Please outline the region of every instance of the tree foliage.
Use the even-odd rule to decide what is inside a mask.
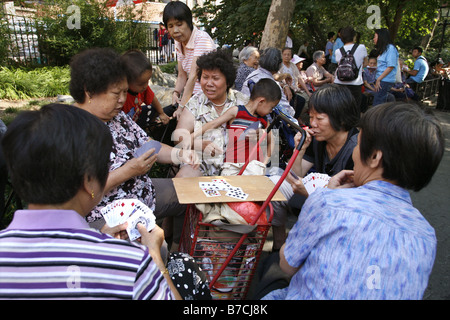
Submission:
[[[145,44],[144,38],[146,34],[144,31],[144,25],[133,22],[133,20],[140,20],[142,13],[132,11],[132,6],[130,9],[124,8],[119,15],[115,16],[106,6],[106,0],[101,1],[91,0],[53,0],[51,5],[47,4],[39,7],[38,23],[39,27],[40,41],[40,52],[48,57],[52,65],[63,65],[68,63],[73,55],[85,49],[95,47],[108,47],[113,48],[120,52],[133,48],[141,49],[142,44]],[[69,5],[76,5],[80,12],[72,12],[68,11]],[[79,27],[71,27],[70,24],[79,19]]]
[[[328,32],[332,31],[336,32],[341,27],[352,25],[361,36],[361,42],[371,48],[374,31],[367,27],[367,22],[372,13],[366,11],[369,6],[374,5],[380,8],[381,27],[385,27],[389,29],[397,45],[408,50],[413,46],[423,45],[423,38],[430,35],[435,25],[439,6],[446,1],[442,0],[351,0],[330,0],[326,1],[306,0],[297,0],[295,9],[290,26],[294,36],[294,50],[298,48],[304,40],[308,40],[312,49],[324,49]],[[246,39],[259,40],[270,8],[271,0],[259,0],[255,1],[243,0],[225,0],[218,6],[214,6],[212,1],[208,0],[203,8],[198,7],[194,8],[194,14],[213,37],[217,39],[220,45],[227,44],[233,47],[240,47]],[[434,55],[438,44],[436,39],[431,42],[430,53]],[[439,40],[442,32],[442,26],[438,26],[434,34]],[[449,41],[447,36],[444,48],[448,47]]]

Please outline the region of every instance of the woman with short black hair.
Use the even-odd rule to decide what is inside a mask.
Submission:
[[[161,244],[164,238],[162,230],[157,226],[150,232],[140,225],[141,243],[148,247],[124,241],[122,237],[127,225],[106,229],[114,238],[90,228],[85,218],[102,198],[109,173],[109,160],[113,144],[113,140],[107,126],[97,118],[84,110],[69,105],[51,104],[34,111],[26,111],[19,114],[10,125],[2,141],[6,161],[14,190],[28,205],[27,210],[17,210],[10,225],[0,233],[0,298],[5,299],[171,299],[180,297],[167,272],[161,254]],[[122,261],[127,261],[125,269]]]
[[[326,174],[332,176],[345,169],[353,170],[352,152],[357,143],[358,131],[357,127],[360,117],[360,113],[353,96],[348,88],[333,83],[317,90],[313,93],[309,102],[310,128],[306,129],[308,136],[292,167],[298,177],[303,178],[313,167],[315,172]],[[285,240],[286,235],[284,226],[287,218],[288,204],[293,207],[300,208],[308,195],[301,179],[295,179],[289,175],[281,185],[280,190],[289,202],[273,202],[275,214],[272,223],[274,227],[274,248],[278,250]],[[280,176],[271,176],[271,180],[275,183],[279,181]],[[295,137],[296,146],[299,143],[301,136],[299,132]]]
[[[197,80],[197,73],[196,60],[201,56],[216,49],[216,45],[208,33],[199,29],[193,25],[192,17],[192,13],[189,7],[184,3],[180,1],[170,1],[165,7],[163,13],[163,22],[171,37],[175,40],[175,44],[177,53],[178,67],[178,75],[172,97],[172,104],[177,104],[185,106],[191,96],[201,91],[201,87]],[[175,111],[175,116],[178,117],[182,110]]]
[[[202,152],[200,170],[193,169],[189,166],[182,166],[179,173],[185,175],[219,175],[222,168],[224,158],[222,153],[226,150],[227,132],[225,126],[209,130],[202,136],[201,145],[194,143],[194,147],[190,145],[191,137],[191,133],[201,128],[202,124],[209,122],[216,119],[232,107],[240,105],[245,105],[250,98],[236,90],[232,89],[236,75],[236,70],[233,63],[231,55],[225,50],[219,49],[202,56],[197,60],[198,72],[197,76],[202,89],[202,92],[193,96],[182,110],[174,136],[177,142],[183,141],[183,147],[189,149],[195,148],[198,152]]]

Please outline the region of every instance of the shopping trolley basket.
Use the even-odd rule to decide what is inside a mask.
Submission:
[[[289,172],[306,138],[306,133],[303,129],[283,115],[279,115],[275,118],[259,141],[261,143],[276,121],[283,120],[302,134],[302,138],[295,150],[281,177],[265,201],[261,203],[255,203],[254,207],[257,211],[249,225],[219,225],[212,223],[205,223],[203,213],[192,204],[188,205],[180,244],[180,251],[191,255],[207,275],[213,299],[234,300],[245,299],[251,284],[271,223],[273,215],[273,210],[270,202]],[[266,209],[270,212],[266,223],[258,224],[261,215],[266,214]],[[243,172],[248,164],[252,154],[256,151],[256,145],[239,174]]]

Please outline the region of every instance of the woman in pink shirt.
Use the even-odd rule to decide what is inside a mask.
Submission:
[[[163,21],[170,35],[175,41],[178,60],[178,76],[172,98],[172,104],[177,103],[184,106],[193,94],[201,92],[201,88],[197,78],[197,68],[196,64],[197,58],[204,54],[212,51],[216,49],[216,45],[208,33],[204,32],[193,26],[192,17],[192,13],[187,5],[179,1],[172,1],[167,4],[163,13]]]

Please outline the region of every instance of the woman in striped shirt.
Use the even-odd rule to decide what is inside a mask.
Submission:
[[[28,209],[16,211],[13,220],[6,230],[0,232],[0,299],[167,299],[180,298],[161,257],[161,245],[164,239],[163,231],[157,226],[150,233],[144,228],[138,229],[142,236],[141,241],[145,246],[128,242],[120,239],[126,225],[108,229],[115,238],[90,228],[85,217],[102,198],[109,171],[109,158],[113,143],[108,127],[98,119],[82,109],[72,106],[54,104],[43,106],[40,110],[21,113],[10,125],[2,141],[2,145],[14,189],[21,198],[28,203]]]
[[[175,42],[178,60],[178,75],[172,98],[172,104],[178,104],[185,106],[191,96],[201,91],[201,87],[197,79],[197,66],[196,64],[197,58],[216,49],[216,45],[208,33],[200,30],[193,25],[192,18],[192,13],[187,5],[179,1],[172,1],[167,4],[163,13],[163,20],[166,28]],[[174,115],[178,115],[177,111]]]

